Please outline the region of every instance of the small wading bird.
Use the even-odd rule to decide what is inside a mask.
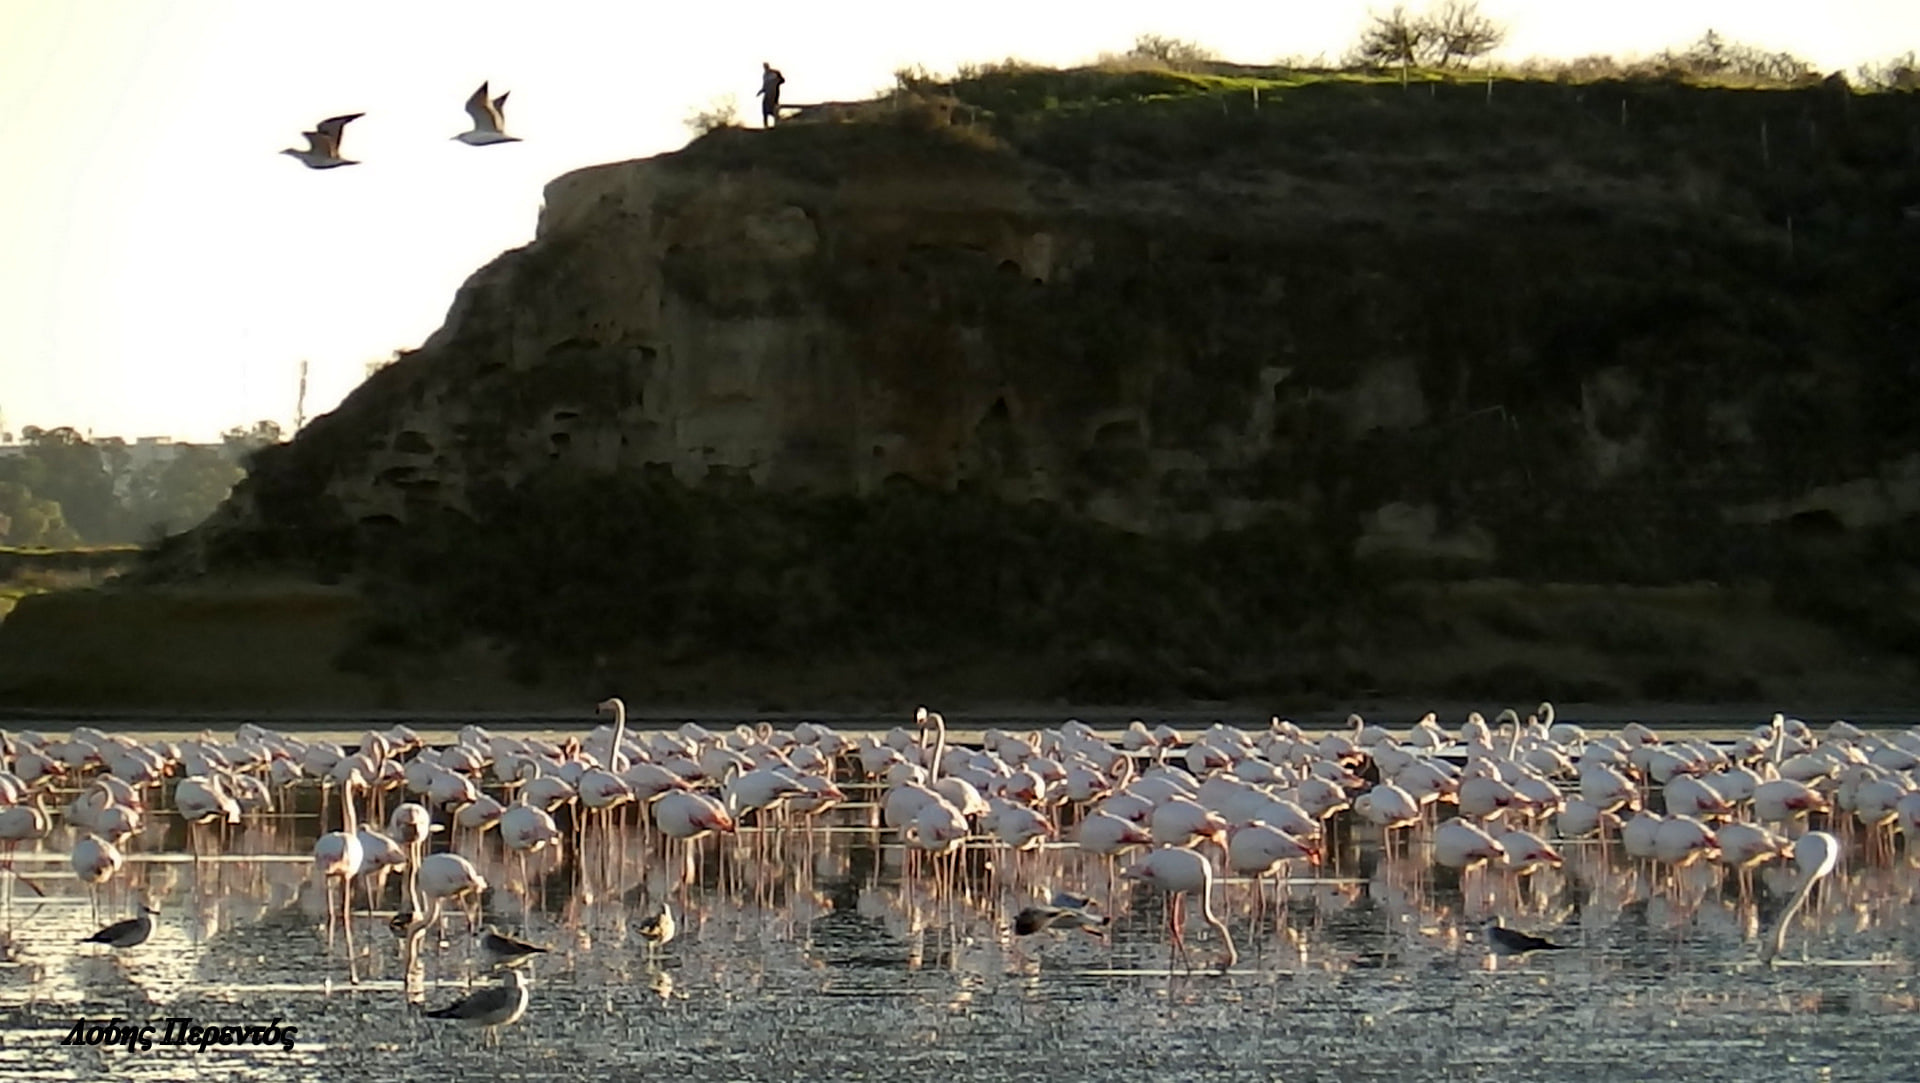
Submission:
[[[160,912],[142,904],[140,914],[133,918],[123,920],[104,927],[79,943],[101,943],[117,949],[137,947],[148,939],[152,930],[152,917]]]
[[[302,133],[310,145],[304,150],[292,148],[285,149],[280,152],[294,157],[311,169],[326,169],[360,163],[342,157],[339,152],[344,125],[365,114],[358,113],[327,118],[317,125],[315,130]]]
[[[483,82],[467,101],[465,108],[473,122],[473,129],[452,137],[468,145],[479,146],[508,142],[521,141],[516,137],[505,134],[503,110],[509,93],[504,93],[496,98],[488,99],[489,87],[487,82]]]
[[[545,953],[550,949],[526,942],[500,932],[496,929],[490,927],[481,937],[481,947],[486,954],[497,963],[512,963],[536,954]]]
[[[1055,891],[1046,904],[1035,904],[1022,909],[1015,917],[1012,928],[1015,936],[1027,936],[1052,928],[1080,928],[1093,935],[1104,936],[1111,925],[1111,917],[1099,913],[1096,905],[1091,898],[1066,891]]]
[[[1493,954],[1510,956],[1527,954],[1535,951],[1564,950],[1573,946],[1554,943],[1543,938],[1502,926],[1500,918],[1496,917],[1485,922],[1484,931],[1488,948]]]
[[[676,921],[669,905],[663,902],[659,913],[642,920],[637,929],[639,935],[647,944],[650,951],[658,949],[673,939],[677,931]]]
[[[446,1007],[426,1012],[425,1017],[435,1019],[449,1019],[484,1028],[490,1040],[497,1040],[498,1028],[516,1022],[524,1013],[528,1004],[527,979],[520,968],[512,968],[507,971],[506,984],[480,990]]]

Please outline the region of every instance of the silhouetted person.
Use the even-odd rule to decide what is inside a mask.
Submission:
[[[781,87],[784,82],[784,76],[767,62],[763,62],[763,72],[761,89],[756,93],[762,98],[762,110],[763,128],[770,126],[777,122]]]

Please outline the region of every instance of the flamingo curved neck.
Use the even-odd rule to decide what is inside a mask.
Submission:
[[[943,716],[938,712],[930,712],[930,719],[935,727],[936,736],[932,761],[928,765],[928,778],[929,784],[938,779],[946,745],[946,729]]]
[[[610,700],[615,718],[613,738],[609,759],[610,769],[615,775],[624,772],[622,750],[626,720],[626,710],[623,700],[616,697]]]

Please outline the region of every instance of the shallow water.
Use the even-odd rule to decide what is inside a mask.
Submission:
[[[353,925],[355,956],[325,927],[325,903],[309,877],[320,793],[310,784],[224,840],[156,814],[99,900],[100,917],[67,866],[68,831],[14,857],[19,879],[3,876],[4,920],[22,961],[0,967],[0,1078],[252,1079],[626,1078],[759,1080],[1364,1079],[1910,1079],[1920,1077],[1914,961],[1920,936],[1915,867],[1866,864],[1857,844],[1791,931],[1784,965],[1762,966],[1756,939],[1792,885],[1785,873],[1761,877],[1752,903],[1708,869],[1665,882],[1590,844],[1569,844],[1569,866],[1527,877],[1437,875],[1418,839],[1383,852],[1375,833],[1336,822],[1329,875],[1288,880],[1256,915],[1252,883],[1225,881],[1214,894],[1241,954],[1229,973],[1217,973],[1218,940],[1189,908],[1193,971],[1170,958],[1160,897],[1115,884],[1111,943],[1079,932],[1011,939],[1007,921],[1042,884],[1108,896],[1108,866],[1065,845],[1017,857],[978,844],[965,851],[955,891],[937,896],[927,870],[906,874],[894,835],[871,830],[871,807],[843,807],[809,827],[774,825],[696,844],[688,862],[636,823],[589,827],[580,860],[536,854],[523,872],[492,837],[456,840],[492,884],[485,920],[555,950],[534,963],[530,1010],[489,1048],[476,1033],[421,1016],[487,976],[456,913],[410,968],[385,921],[404,896],[397,874]],[[59,1045],[77,1019],[163,1021],[181,1015],[202,1022],[296,1025],[295,1045],[136,1049]],[[147,944],[122,952],[74,943],[104,922],[131,914],[135,890],[152,892],[163,912]],[[1472,930],[1488,913],[1575,947],[1521,958],[1492,958]],[[650,952],[633,927],[667,897],[681,917],[680,936]]]

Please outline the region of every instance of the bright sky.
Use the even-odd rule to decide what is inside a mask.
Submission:
[[[329,410],[364,377],[367,363],[417,345],[439,325],[461,281],[496,254],[531,240],[544,182],[574,168],[670,151],[686,142],[688,112],[728,94],[751,116],[761,59],[784,70],[788,102],[867,96],[909,63],[948,72],[957,62],[1015,56],[1046,63],[1077,63],[1150,31],[1195,40],[1241,62],[1344,53],[1365,20],[1365,0],[1189,1],[978,0],[942,7],[864,0],[645,4],[629,0],[0,0],[0,430],[68,424],[101,436],[169,435],[198,441],[259,417],[292,422],[299,361],[311,362],[307,417]],[[1696,39],[1709,26],[1731,40],[1797,53],[1831,70],[1920,48],[1920,3],[1915,0],[1482,0],[1482,9],[1511,28],[1505,56],[1641,55]],[[462,102],[482,78],[510,94],[507,127],[525,142],[474,149],[450,139],[468,126]],[[363,165],[316,172],[277,152],[323,117],[365,111],[347,130],[343,152]]]

